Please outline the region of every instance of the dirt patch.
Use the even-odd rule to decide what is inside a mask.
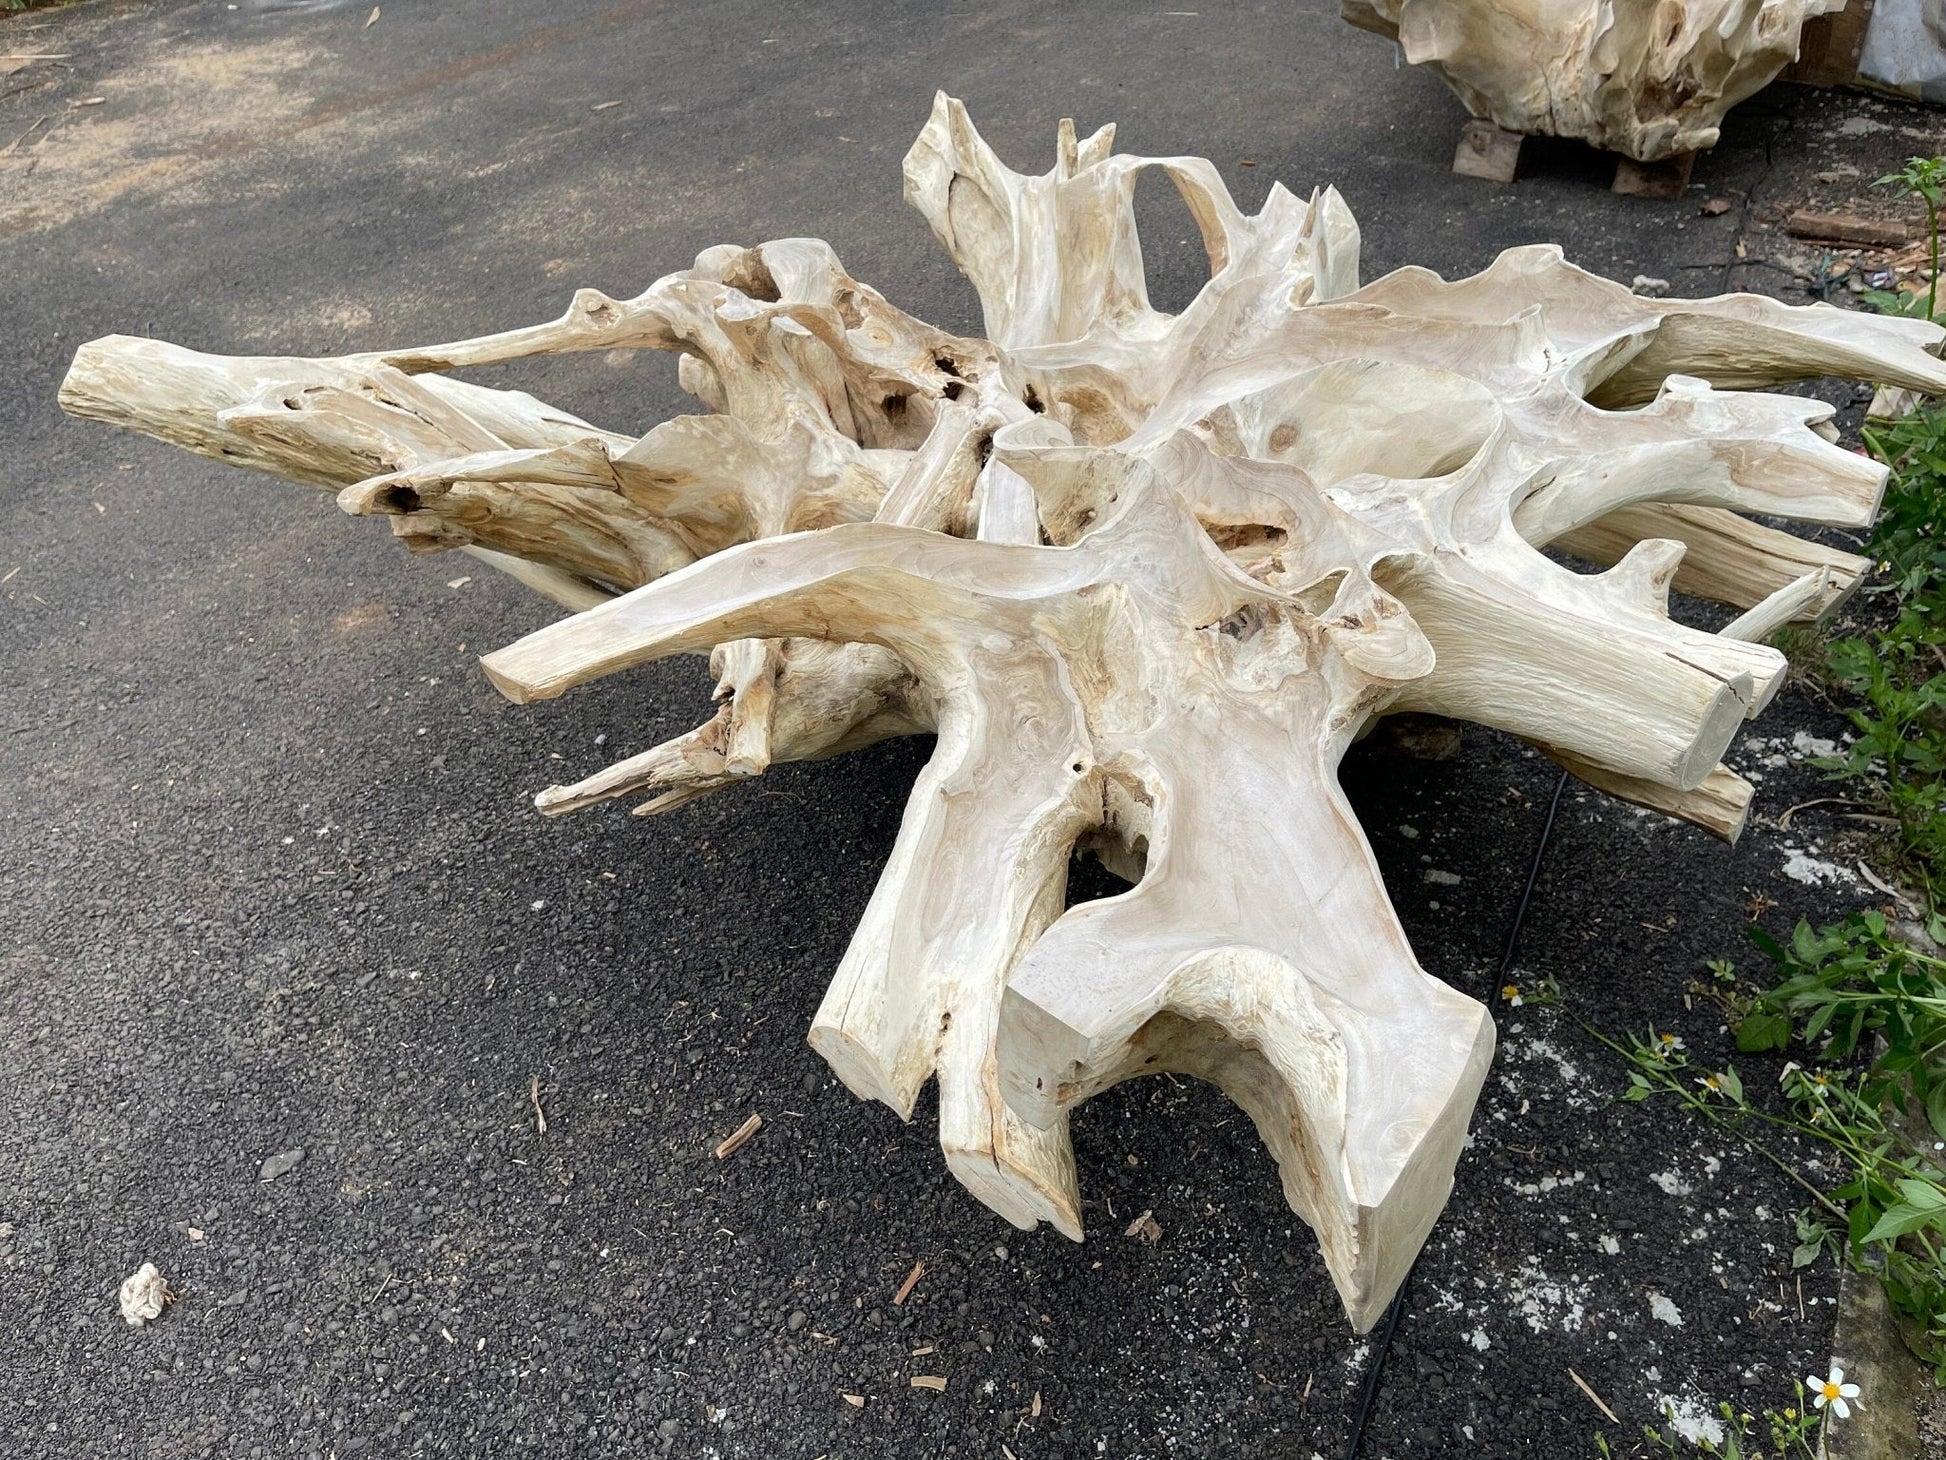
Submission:
[[[1923,207],[1896,188],[1873,186],[1876,179],[1896,170],[1913,155],[1934,155],[1946,146],[1946,131],[1937,112],[1904,103],[1852,94],[1825,93],[1811,97],[1791,127],[1779,129],[1772,138],[1772,166],[1751,206],[1747,244],[1748,259],[1776,279],[1787,278],[1801,293],[1830,302],[1876,289],[1922,290],[1927,259]],[[1908,234],[1906,242],[1863,245],[1791,234],[1789,220],[1799,212],[1881,225],[1902,225]]]
[[[1922,1394],[1918,1408],[1919,1435],[1922,1455],[1936,1460],[1940,1457],[1946,1457],[1946,1392],[1933,1387]]]
[[[20,104],[45,119],[0,161],[0,239],[57,226],[135,192],[176,191],[186,201],[212,201],[197,189],[197,175],[211,159],[231,150],[239,140],[300,117],[312,100],[305,87],[313,51],[289,35],[255,40],[187,41],[155,35],[108,70],[50,69],[39,86],[21,95]],[[90,35],[63,36],[78,60],[86,57]]]
[[[0,241],[57,225],[135,191],[195,188],[208,163],[274,146],[287,146],[347,123],[394,139],[415,134],[400,110],[482,83],[481,78],[562,47],[624,29],[661,9],[660,0],[623,0],[585,19],[543,27],[501,44],[371,85],[372,61],[339,31],[315,28],[267,35],[247,28],[248,15],[210,39],[109,27],[125,9],[106,10],[58,29],[64,61],[35,84],[8,91],[24,128],[12,146],[0,143],[0,178],[12,178],[17,199],[0,205]],[[186,201],[233,197],[233,178],[219,193],[186,191]],[[295,188],[300,181],[286,173],[263,187]]]
[[[368,603],[346,611],[338,615],[333,621],[333,629],[340,634],[351,634],[383,624],[389,619],[389,612],[382,603]]]

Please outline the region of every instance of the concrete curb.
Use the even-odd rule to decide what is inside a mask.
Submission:
[[[1875,1278],[1846,1269],[1840,1279],[1837,1327],[1833,1336],[1833,1362],[1845,1370],[1848,1382],[1858,1383],[1862,1395],[1849,1420],[1834,1423],[1829,1430],[1828,1453],[1832,1460],[1911,1460],[1919,1455],[1918,1404],[1929,1383],[1924,1367],[1905,1346],[1883,1290]]]

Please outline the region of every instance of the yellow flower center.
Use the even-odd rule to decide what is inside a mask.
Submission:
[[[1824,1399],[1834,1400],[1840,1397],[1840,1389],[1838,1384],[1827,1380],[1821,1386]]]

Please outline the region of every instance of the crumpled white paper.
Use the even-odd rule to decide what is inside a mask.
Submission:
[[[138,1270],[123,1281],[119,1294],[122,1317],[132,1326],[138,1327],[159,1317],[170,1299],[166,1281],[152,1262],[145,1262]]]

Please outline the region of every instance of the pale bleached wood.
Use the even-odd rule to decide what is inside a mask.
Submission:
[[[650,813],[674,809],[707,792],[759,773],[773,760],[817,760],[885,738],[933,729],[931,709],[917,680],[895,655],[870,644],[829,645],[813,639],[790,639],[766,651],[763,673],[741,672],[727,654],[739,646],[720,646],[712,659],[721,711],[697,730],[645,751],[573,785],[549,787],[536,801],[547,814],[563,814],[611,797],[646,794],[653,798],[638,809]],[[1007,468],[987,463],[993,434],[1008,421],[1024,426],[1032,416],[1018,401],[999,398],[981,406],[942,403],[927,437],[911,455],[879,506],[875,521],[997,541],[1039,542],[1033,495]],[[730,748],[761,733],[765,753],[762,765]],[[989,481],[1003,499],[990,504],[985,499]]]
[[[1617,773],[1550,746],[1540,745],[1539,750],[1585,783],[1616,798],[1692,824],[1733,845],[1746,826],[1754,789],[1750,782],[1727,767],[1719,764],[1697,786],[1685,789]]]
[[[955,1176],[1010,1221],[1082,1231],[1068,1118],[1093,1091],[1163,1069],[1214,1080],[1251,1114],[1357,1325],[1380,1312],[1442,1206],[1492,1044],[1484,1009],[1428,977],[1413,958],[1335,775],[1340,754],[1375,716],[1403,708],[1470,719],[1523,735],[1608,792],[1734,837],[1750,795],[1719,759],[1785,674],[1774,649],[1671,622],[1666,595],[1691,581],[1746,609],[1745,634],[1826,603],[1848,560],[1747,522],[1741,512],[1863,527],[1876,507],[1883,470],[1835,447],[1828,407],[1754,390],[1832,372],[1946,389],[1935,327],[1750,299],[1646,300],[1531,246],[1457,282],[1409,268],[1360,287],[1357,226],[1337,194],[1272,192],[1246,216],[1206,161],[1123,157],[1064,123],[1050,172],[1029,178],[1001,165],[955,100],[941,96],[905,164],[907,192],[976,287],[991,340],[955,339],[909,318],[851,279],[814,239],[714,249],[630,301],[583,290],[560,320],[469,340],[325,360],[231,360],[116,338],[83,347],[62,397],[71,409],[336,490],[348,512],[386,515],[409,547],[472,551],[580,613],[487,658],[495,684],[526,701],[671,653],[711,653],[720,708],[706,725],[539,796],[550,814],[629,795],[662,812],[791,760],[819,759],[894,734],[938,735],[880,880],[810,1035],[850,1089],[909,1115],[927,1080],[939,1082],[941,1141]],[[680,352],[679,379],[709,409],[630,438],[436,373],[541,353],[645,348]],[[1180,316],[1147,301],[1132,191],[1150,166],[1173,178],[1203,233],[1212,277]],[[1068,856],[1087,847],[1137,884],[1125,895],[1063,910]],[[1542,555],[1554,542],[1612,565],[1583,575]]]
[[[475,339],[322,360],[211,357],[156,341],[110,336],[81,347],[61,391],[68,412],[137,429],[219,459],[337,491],[347,512],[384,516],[413,552],[476,545],[546,565],[608,592],[632,588],[736,541],[870,518],[944,402],[1001,397],[1021,409],[991,346],[951,336],[904,315],[845,273],[826,243],[798,238],[752,248],[716,247],[629,301],[583,289],[560,321]],[[686,384],[717,412],[667,421],[639,440],[600,430],[519,392],[490,390],[427,372],[595,348],[679,351]]]
[[[1783,586],[1717,631],[1723,638],[1759,642],[1767,639],[1788,624],[1801,621],[1810,609],[1829,597],[1829,569],[1818,568]]]
[[[1229,565],[1153,469],[1133,463],[1112,514],[1071,548],[986,544],[877,524],[748,545],[525,639],[483,661],[502,692],[529,701],[644,660],[747,634],[818,634],[888,647],[925,681],[938,708],[939,746],[910,803],[899,843],[833,989],[839,1005],[859,982],[881,992],[870,1024],[832,1022],[820,1048],[851,1085],[906,1110],[937,1060],[944,1142],[959,1177],[1004,1215],[1080,1230],[1063,1128],[1067,1106],[1130,1074],[1178,1067],[1223,1083],[1267,1131],[1293,1204],[1313,1225],[1354,1318],[1369,1323],[1436,1214],[1493,1041],[1483,1008],[1430,979],[1412,959],[1331,769],[1370,710],[1429,666],[1427,645],[1400,606],[1360,574],[1346,578],[1321,616]],[[1069,849],[1085,831],[1106,827],[1146,842],[1146,872],[1136,894],[1059,913]],[[1028,1124],[996,1142],[986,1127],[991,1093],[955,1077],[986,1062],[941,1051],[991,1046],[1000,1014],[1000,1087]],[[1131,1061],[1127,1048],[1160,1015],[1220,1030]],[[1148,810],[1139,827],[1110,826],[1110,783]],[[1417,1055],[1408,1074],[1389,1066],[1384,1052],[1408,1023]],[[930,979],[893,970],[950,970],[954,1007],[941,1010]],[[1145,646],[1139,660],[1103,655],[1117,638]]]
[[[628,439],[602,431],[521,392],[492,390],[439,376],[414,377],[389,366],[329,360],[213,356],[156,340],[111,335],[82,345],[61,388],[60,405],[72,415],[137,430],[222,461],[338,493],[373,474],[485,449],[542,451],[592,442],[624,447]],[[437,537],[399,532],[409,547],[478,546],[524,560],[535,555],[544,529],[566,556],[541,563],[556,600],[605,596],[597,575],[626,558],[646,565],[615,586],[632,586],[695,556],[661,526],[646,519],[610,511],[578,533],[556,513],[520,501],[516,493],[511,521],[466,536],[456,532]]]
[[[1409,63],[1426,67],[1446,81],[1472,114],[1511,132],[1573,137],[1647,163],[1715,146],[1723,117],[1732,106],[1764,87],[1796,58],[1802,26],[1810,19],[1844,9],[1847,0],[1632,0],[1569,0],[1511,5],[1502,0],[1341,0],[1344,19],[1396,42]]]
[[[1674,591],[1743,609],[1751,608],[1809,573],[1821,574],[1822,594],[1803,602],[1791,622],[1805,624],[1823,621],[1848,599],[1872,568],[1867,558],[1762,526],[1724,509],[1655,503],[1639,503],[1613,511],[1560,535],[1552,544],[1599,565],[1612,565],[1645,538],[1681,540],[1688,549],[1671,583]]]
[[[543,597],[572,612],[578,612],[605,601],[614,595],[580,577],[542,564],[475,545],[461,548],[463,553],[492,567]]]

